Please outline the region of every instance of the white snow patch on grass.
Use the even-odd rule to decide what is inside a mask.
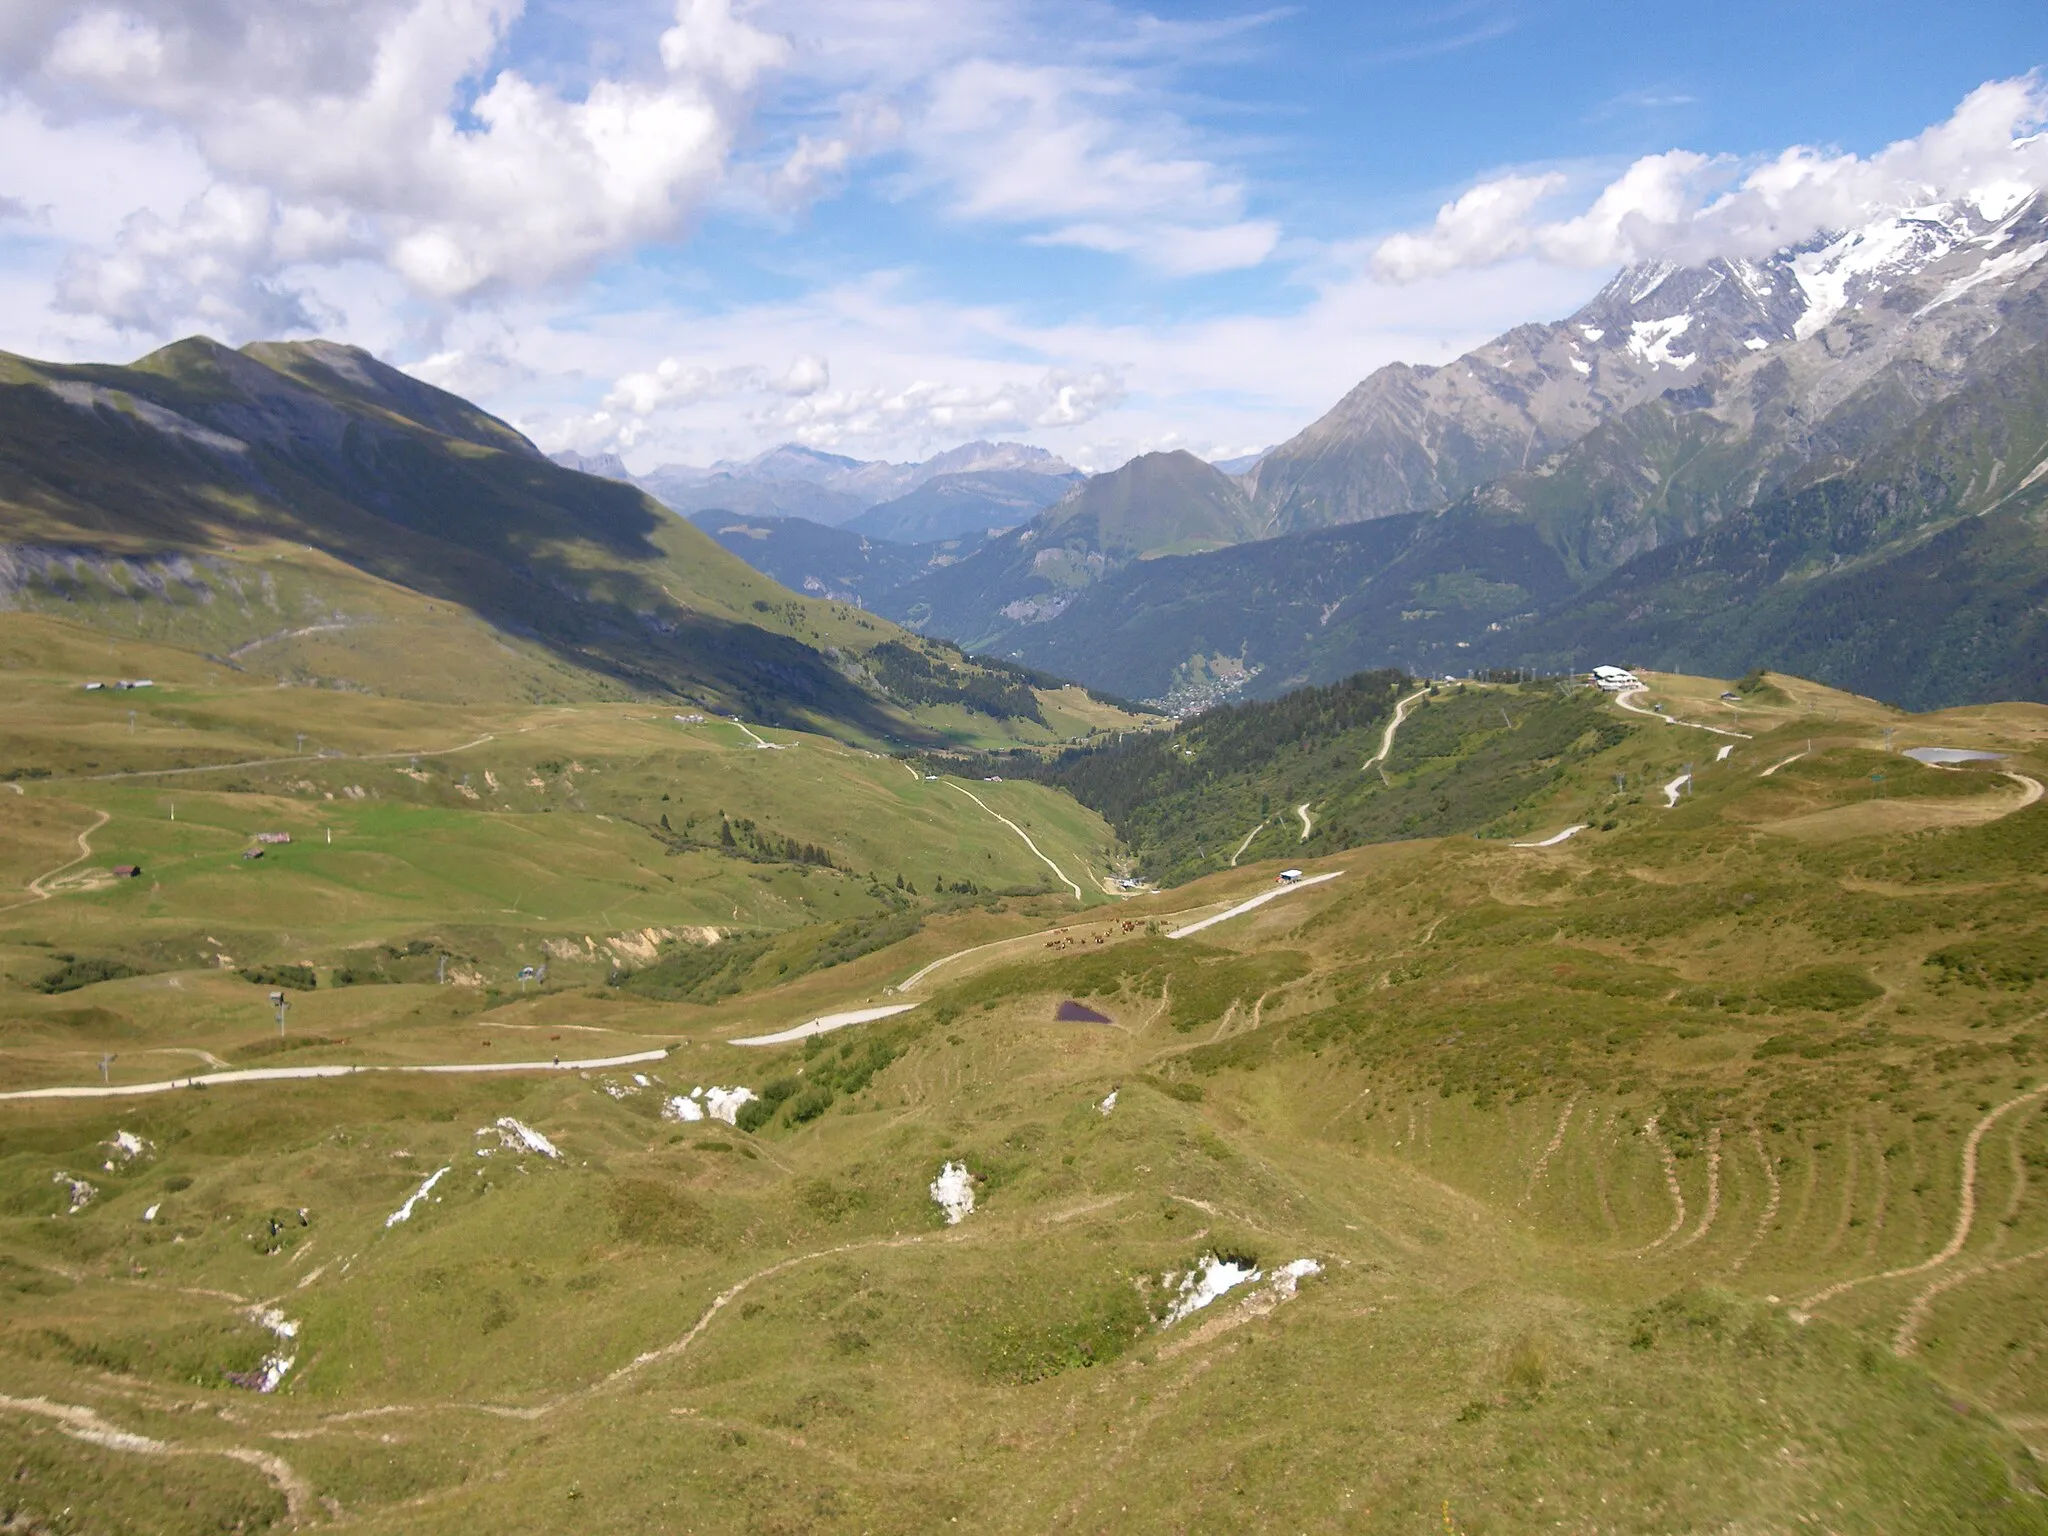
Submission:
[[[510,1116],[501,1117],[491,1126],[481,1128],[476,1132],[476,1136],[485,1136],[494,1131],[499,1135],[501,1148],[505,1150],[536,1152],[551,1159],[559,1160],[561,1154],[552,1142],[541,1133]]]
[[[964,1163],[947,1162],[929,1187],[930,1198],[941,1207],[948,1225],[956,1225],[974,1210],[975,1201],[971,1175]]]
[[[136,1134],[123,1130],[117,1130],[107,1145],[111,1146],[123,1161],[131,1160],[136,1157],[144,1155],[151,1150],[150,1143]]]
[[[1118,1090],[1112,1090],[1097,1106],[1099,1111],[1102,1115],[1107,1116],[1113,1112],[1118,1102]]]
[[[273,1392],[295,1363],[296,1351],[288,1354],[281,1350],[265,1356],[257,1375],[256,1390],[263,1393]],[[300,1329],[299,1323],[286,1317],[280,1309],[259,1307],[251,1310],[252,1319],[273,1333],[284,1347],[294,1345]]]
[[[1169,1271],[1162,1280],[1173,1300],[1159,1326],[1165,1328],[1206,1307],[1238,1286],[1261,1278],[1261,1272],[1255,1267],[1232,1260],[1225,1260],[1212,1253],[1203,1256],[1194,1268],[1184,1273]]]
[[[729,1124],[735,1124],[739,1110],[746,1103],[758,1097],[753,1091],[743,1086],[738,1086],[728,1089],[714,1086],[705,1091],[702,1102],[710,1118]]]
[[[664,1119],[683,1122],[700,1122],[706,1117],[703,1107],[691,1097],[676,1094],[663,1104],[662,1115]]]
[[[409,1220],[416,1205],[428,1196],[438,1182],[451,1169],[445,1165],[427,1177],[416,1191],[395,1211],[386,1218],[385,1225],[387,1229]]]
[[[66,1172],[60,1171],[52,1176],[52,1183],[68,1186],[69,1212],[75,1213],[91,1203],[98,1193],[97,1189],[87,1181],[75,1178]]]
[[[1292,1298],[1296,1293],[1299,1281],[1304,1278],[1321,1273],[1323,1268],[1317,1260],[1302,1258],[1290,1262],[1275,1272],[1270,1281],[1272,1290],[1283,1300]]]
[[[145,1222],[153,1222],[161,1208],[161,1201],[148,1207],[143,1214],[141,1219]]]

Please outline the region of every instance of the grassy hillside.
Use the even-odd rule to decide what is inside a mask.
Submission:
[[[1596,695],[1544,683],[1504,686],[1417,683],[1397,672],[1362,673],[1332,686],[1303,688],[1274,701],[1226,706],[1204,713],[1171,734],[1133,734],[1048,757],[1017,753],[980,759],[978,765],[1056,785],[1105,816],[1151,878],[1174,885],[1240,863],[1315,855],[1363,844],[1460,832],[1509,837],[1531,831],[1561,803],[1597,803],[1603,796],[1588,763],[1605,762],[1632,731]],[[1401,695],[1410,695],[1398,727],[1393,712]]]
[[[1118,1529],[2043,1531],[2035,1454],[2048,1420],[2040,925],[2048,714],[2014,706],[1917,718],[1778,675],[1727,706],[1717,680],[1654,678],[1668,717],[1747,733],[1720,737],[1575,700],[1621,730],[1526,809],[1596,825],[1561,845],[1421,837],[1299,861],[1330,878],[1177,941],[1164,935],[1271,889],[1272,860],[1118,906],[1079,906],[1021,837],[1069,873],[1106,850],[1101,824],[1043,785],[932,780],[828,741],[597,703],[494,713],[295,690],[332,755],[282,763],[273,690],[206,682],[201,659],[137,653],[175,687],[108,700],[70,687],[64,631],[15,618],[8,712],[37,723],[0,805],[10,905],[0,912],[0,1053],[9,1083],[130,1083],[242,1066],[544,1063],[540,1070],[226,1082],[130,1099],[0,1100],[0,1417],[14,1524],[160,1532],[340,1522],[371,1531]],[[734,1038],[885,999],[911,1011],[782,1047],[740,1048]],[[1388,758],[1473,705],[1534,710],[1536,695],[1475,689],[1419,703]],[[980,863],[1044,876],[1035,896],[931,895]],[[664,1117],[695,1086],[752,1089],[741,1124]],[[1972,771],[1929,769],[1882,749],[1981,744],[2009,755]],[[1391,688],[1364,686],[1307,714],[1368,733]],[[106,779],[219,748],[245,768]],[[949,1226],[929,1189],[952,1164],[975,1207]],[[1185,1278],[1258,1270],[1201,1308]],[[655,1060],[556,1071],[544,1064],[643,1051]],[[739,962],[709,979],[675,960],[725,951]],[[281,1037],[265,996],[281,983],[293,1002]],[[124,856],[146,872],[116,884],[94,873]],[[655,931],[724,924],[719,945]],[[295,837],[244,862],[257,829]],[[1659,792],[1690,761],[1693,794]],[[1107,1022],[1058,1022],[1070,1000]]]
[[[197,338],[163,349],[131,367],[61,366],[0,357],[0,599],[13,608],[63,615],[119,636],[165,640],[289,678],[434,700],[670,697],[756,719],[838,731],[868,741],[949,739],[864,681],[859,656],[881,643],[920,644],[848,604],[791,595],[631,486],[554,466],[508,426],[355,350],[324,343],[257,345],[236,352]],[[980,672],[954,657],[940,663],[970,682]]]

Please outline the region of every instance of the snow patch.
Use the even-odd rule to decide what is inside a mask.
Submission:
[[[1303,1258],[1288,1263],[1275,1272],[1271,1279],[1271,1288],[1281,1300],[1294,1298],[1300,1280],[1323,1272],[1321,1264],[1313,1259]]]
[[[705,1118],[704,1110],[695,1100],[683,1095],[677,1095],[667,1099],[662,1108],[662,1118],[670,1120],[684,1122],[700,1122]]]
[[[117,1130],[107,1145],[111,1147],[124,1162],[146,1154],[152,1150],[149,1142],[133,1133],[123,1130]]]
[[[929,1186],[930,1198],[941,1207],[948,1225],[956,1225],[974,1210],[975,1202],[971,1175],[964,1163],[947,1162]]]
[[[91,1203],[98,1193],[97,1189],[87,1181],[75,1178],[67,1173],[60,1171],[53,1174],[52,1183],[68,1186],[69,1212],[75,1213]]]
[[[426,1198],[443,1176],[451,1170],[445,1165],[427,1177],[416,1191],[395,1211],[386,1218],[385,1225],[387,1229],[409,1220],[416,1205]]]
[[[500,1117],[492,1126],[479,1129],[475,1135],[484,1136],[496,1131],[500,1139],[501,1149],[514,1151],[525,1150],[534,1152],[558,1161],[561,1155],[557,1147],[541,1133],[513,1117]]]
[[[1771,344],[1769,340],[1761,337],[1750,337],[1743,342],[1743,346],[1752,353],[1767,349]]]
[[[154,1222],[161,1207],[161,1201],[148,1207],[143,1214],[141,1219],[145,1222]]]
[[[258,1308],[251,1311],[252,1319],[273,1333],[280,1342],[280,1349],[265,1357],[252,1383],[256,1391],[264,1393],[273,1392],[296,1362],[295,1344],[301,1324],[286,1317],[279,1308]],[[293,1348],[289,1355],[283,1351],[287,1346]]]
[[[1116,1107],[1118,1099],[1118,1090],[1112,1090],[1097,1106],[1100,1114],[1106,1117],[1112,1113]]]
[[[1964,201],[1975,208],[1983,218],[1995,223],[2004,220],[2034,194],[2034,187],[2018,182],[1999,182],[1985,187],[1973,189],[1965,194]]]
[[[1997,281],[2029,268],[2048,255],[2048,243],[2038,243],[1984,260],[1975,272],[1953,280],[1944,286],[1940,293],[1916,314],[1921,315],[1955,300],[1984,283]]]
[[[1604,329],[1587,326],[1582,326],[1579,331],[1588,343],[1597,343],[1602,340],[1605,334]]]
[[[1698,360],[1696,353],[1679,356],[1672,351],[1672,343],[1689,331],[1694,318],[1689,312],[1658,319],[1634,322],[1631,326],[1631,336],[1626,345],[1629,354],[1645,365],[1652,367],[1672,366],[1682,371],[1690,367]]]
[[[1573,370],[1583,376],[1589,376],[1592,371],[1591,364],[1577,357],[1568,358],[1569,363]]]
[[[757,1097],[753,1091],[743,1086],[727,1089],[714,1086],[707,1090],[702,1090],[704,1107],[710,1118],[736,1125],[737,1114],[743,1105]]]
[[[1194,1268],[1184,1273],[1169,1271],[1162,1278],[1162,1283],[1173,1299],[1159,1326],[1165,1328],[1206,1307],[1238,1286],[1262,1278],[1261,1271],[1249,1264],[1236,1260],[1226,1260],[1212,1253],[1203,1256]]]

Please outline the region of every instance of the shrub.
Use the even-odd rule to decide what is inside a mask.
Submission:
[[[1768,1006],[1838,1012],[1855,1008],[1883,995],[1883,989],[1864,972],[1854,967],[1842,965],[1821,965],[1798,971],[1758,988],[1756,996]]]
[[[620,1178],[611,1180],[604,1193],[617,1235],[621,1241],[654,1245],[682,1245],[700,1243],[708,1236],[712,1217],[708,1207],[692,1193],[667,1182],[650,1178]]]
[[[1945,976],[1982,988],[2024,989],[2048,974],[2048,927],[2028,933],[1953,945],[1928,955],[1926,963],[1939,969]]]
[[[312,966],[299,964],[240,967],[236,973],[246,980],[258,985],[301,990],[314,990],[317,986],[317,976]]]
[[[60,965],[36,984],[38,990],[46,994],[56,994],[75,990],[104,981],[126,978],[146,974],[141,970],[120,961],[99,957],[82,958],[59,954]]]

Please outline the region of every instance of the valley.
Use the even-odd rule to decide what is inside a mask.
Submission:
[[[1,1434],[49,1514],[84,1500],[103,1529],[874,1528],[1280,1523],[1318,1530],[1664,1528],[1764,1516],[1909,1530],[2040,1528],[2031,1449],[2048,1420],[2031,1297],[2041,1282],[2038,851],[2048,711],[2002,704],[1916,716],[1779,674],[1743,685],[1654,673],[1637,699],[1516,681],[1418,688],[1393,672],[1104,746],[1094,782],[1051,753],[1031,777],[982,756],[892,758],[830,736],[619,701],[435,704],[239,676],[199,653],[18,613],[0,619],[10,655],[0,1114]],[[1922,745],[1996,750],[2000,761],[1939,768],[1902,755]],[[100,674],[151,675],[147,690],[82,692]],[[937,1200],[952,1167],[972,1207]]]
[[[631,5],[26,2],[0,12],[0,1113],[0,1536],[980,1536],[2048,1536],[2048,9],[1964,0],[1931,18],[1903,7],[1166,6],[673,0]]]

